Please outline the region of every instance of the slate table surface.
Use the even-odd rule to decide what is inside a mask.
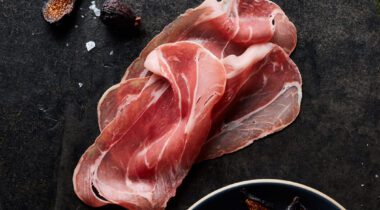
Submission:
[[[33,1],[21,0],[0,0],[0,210],[48,209],[65,210],[71,209],[82,210],[91,208],[80,202],[73,192],[71,177],[78,159],[99,133],[96,115],[96,105],[103,92],[112,85],[119,81],[126,68],[137,56],[150,39],[182,12],[199,4],[202,0],[151,0],[129,1],[143,20],[142,32],[137,36],[121,36],[110,32],[89,8],[90,1],[79,1],[75,13],[61,25],[57,27],[50,26],[41,17],[42,0]],[[262,178],[277,178],[299,182],[321,190],[349,209],[380,209],[380,96],[380,0],[325,0],[317,1],[301,0],[277,1],[298,28],[298,46],[292,57],[303,75],[303,97],[301,114],[293,124],[281,132],[259,141],[239,152],[195,165],[178,190],[176,197],[170,200],[167,209],[184,209],[206,194],[225,185],[244,180]],[[97,46],[89,53],[84,44],[93,40]],[[121,209],[114,205],[99,209]]]

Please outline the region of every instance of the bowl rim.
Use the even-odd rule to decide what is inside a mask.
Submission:
[[[193,210],[206,200],[226,190],[237,187],[243,186],[249,184],[259,184],[257,183],[266,184],[282,184],[300,188],[309,191],[322,197],[330,202],[337,207],[342,210],[346,210],[345,208],[336,201],[327,195],[321,192],[320,191],[305,185],[298,183],[290,181],[283,180],[277,179],[253,179],[255,180],[251,180],[243,181],[231,184],[216,190],[210,193],[203,197],[187,209],[189,210]]]

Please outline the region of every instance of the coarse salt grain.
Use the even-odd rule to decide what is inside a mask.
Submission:
[[[87,51],[91,51],[94,47],[95,48],[96,45],[94,41],[90,41],[86,43],[86,44]]]
[[[78,84],[79,88],[83,87],[83,83],[79,82]]]
[[[88,8],[90,9],[94,12],[95,16],[99,17],[101,12],[100,9],[97,8],[95,2],[96,1],[91,1],[91,6]]]
[[[379,175],[377,174],[376,173],[375,178],[379,178]]]
[[[112,56],[114,53],[114,51],[112,49],[109,54],[110,55]]]
[[[365,185],[366,184],[361,184],[361,187],[364,187]]]

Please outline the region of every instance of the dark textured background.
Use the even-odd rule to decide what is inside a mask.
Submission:
[[[152,37],[187,8],[197,6],[202,0],[136,0],[135,9],[143,18],[143,33],[138,37],[123,38],[110,33],[88,8],[91,1],[80,1],[77,10],[62,27],[50,27],[41,17],[42,0],[0,0],[0,209],[55,209],[59,210],[76,209],[90,209],[76,198],[73,192],[71,178],[73,170],[80,156],[98,135],[96,108],[97,101],[107,88],[119,81],[125,69]],[[380,173],[380,0],[322,0],[318,1],[302,0],[277,1],[298,28],[299,45],[292,57],[298,65],[304,80],[304,95],[301,113],[296,122],[283,131],[255,143],[251,146],[234,154],[195,165],[179,189],[177,196],[169,202],[169,209],[184,209],[206,194],[224,185],[243,180],[259,178],[279,178],[300,182],[316,188],[333,197],[349,209],[380,209],[380,178],[376,178]],[[84,44],[90,40],[96,41],[96,48],[88,53]],[[115,206],[101,209],[117,209]],[[84,87],[77,86],[80,81]]]

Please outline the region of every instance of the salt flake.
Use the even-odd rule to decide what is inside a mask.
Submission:
[[[90,41],[86,43],[86,44],[87,51],[91,51],[94,47],[95,49],[95,45],[96,46],[94,41]]]
[[[112,49],[109,54],[110,55],[112,56],[114,53],[114,51]]]
[[[78,84],[79,88],[83,87],[83,83],[79,82]]]
[[[94,12],[95,16],[99,17],[101,12],[100,9],[97,8],[95,2],[96,1],[91,1],[91,6],[88,8]]]

